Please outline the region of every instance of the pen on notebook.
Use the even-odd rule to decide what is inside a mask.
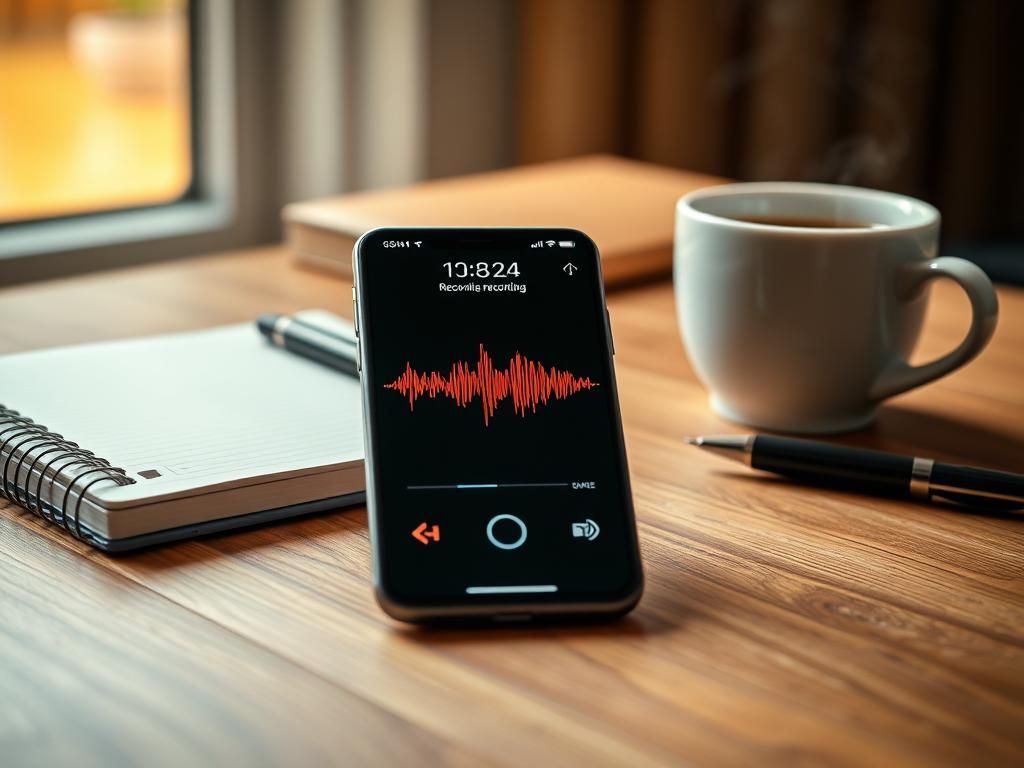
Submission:
[[[358,376],[357,363],[356,339],[335,328],[330,328],[302,317],[267,313],[259,316],[256,323],[258,329],[271,343],[288,351],[353,376]]]
[[[806,482],[847,487],[870,493],[933,500],[940,499],[971,507],[1006,510],[1024,508],[1024,475],[987,469],[944,463],[925,458],[835,445],[814,441],[759,435],[686,437],[689,444],[758,469]]]

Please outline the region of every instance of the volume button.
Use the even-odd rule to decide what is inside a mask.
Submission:
[[[361,342],[357,337],[356,344],[356,348],[355,352],[356,356],[356,361],[357,373],[361,373]]]
[[[608,337],[611,353],[614,357],[615,353],[615,349],[611,326],[610,314],[606,307],[606,318]]]
[[[357,339],[359,338],[359,330],[358,305],[356,289],[355,285],[353,283],[352,290],[353,318],[354,331]]]

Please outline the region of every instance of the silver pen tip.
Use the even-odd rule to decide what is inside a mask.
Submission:
[[[686,443],[718,455],[750,465],[752,461],[752,451],[754,439],[753,435],[714,435],[708,436],[684,437]]]

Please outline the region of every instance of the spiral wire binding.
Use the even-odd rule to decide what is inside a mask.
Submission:
[[[88,491],[96,484],[111,481],[120,486],[136,483],[122,468],[114,467],[107,461],[16,411],[0,403],[0,496],[20,505],[48,522],[60,526],[77,538],[87,540],[91,537],[81,524],[80,512],[82,501]],[[65,484],[59,505],[56,498],[58,477]],[[32,490],[33,476],[38,470],[38,477]],[[24,482],[18,482],[24,469]]]

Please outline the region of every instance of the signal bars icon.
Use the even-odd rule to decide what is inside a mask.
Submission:
[[[545,246],[549,247],[553,247],[557,244],[555,240],[540,240],[542,241],[537,241],[531,244],[529,248],[544,248]]]

